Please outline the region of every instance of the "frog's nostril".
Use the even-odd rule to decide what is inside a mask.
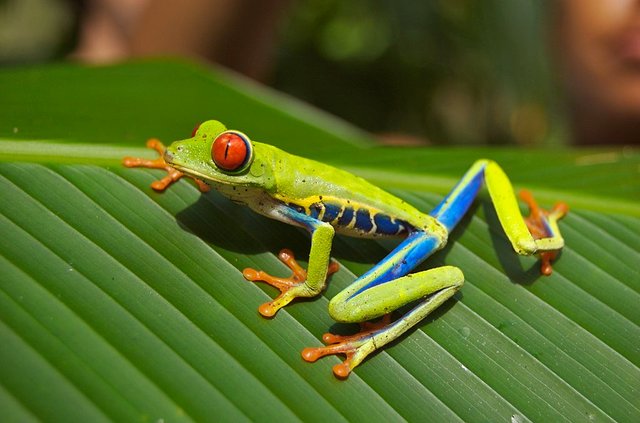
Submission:
[[[173,154],[168,150],[166,150],[164,154],[164,158],[165,162],[170,163],[171,163],[173,158]]]

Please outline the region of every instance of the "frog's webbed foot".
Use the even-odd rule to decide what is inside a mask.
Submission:
[[[333,367],[333,372],[335,376],[341,379],[347,378],[353,369],[365,359],[370,354],[378,348],[376,344],[376,338],[385,333],[391,322],[390,314],[385,314],[382,319],[376,322],[366,322],[360,323],[361,330],[356,334],[345,336],[326,333],[321,337],[326,346],[322,347],[313,347],[305,348],[301,353],[304,360],[310,362],[314,362],[320,358],[329,355],[343,354],[347,356],[343,362],[338,364]]]
[[[164,155],[166,148],[158,139],[149,139],[146,144],[147,147],[153,149],[158,152],[159,157],[152,160],[133,157],[123,157],[123,165],[127,167],[143,167],[155,169],[161,169],[166,171],[167,175],[161,179],[152,183],[151,186],[155,191],[163,191],[173,183],[186,176],[194,180],[201,192],[208,192],[211,188],[201,180],[193,177],[177,170],[165,162]]]
[[[523,190],[519,193],[522,200],[527,203],[530,210],[529,216],[524,219],[526,224],[534,239],[540,239],[555,236],[553,228],[557,227],[556,222],[568,213],[568,205],[563,202],[556,203],[551,210],[546,210],[539,207],[532,194],[529,191]],[[559,249],[552,251],[544,251],[539,253],[539,257],[541,261],[541,273],[549,276],[552,272],[552,267],[551,263],[557,256]]]
[[[286,305],[296,297],[312,297],[319,293],[311,290],[305,283],[307,276],[307,271],[299,265],[294,256],[293,252],[287,249],[284,249],[279,252],[278,257],[285,265],[291,269],[292,273],[291,277],[278,277],[270,275],[263,271],[247,268],[243,270],[243,275],[247,280],[255,282],[264,282],[279,289],[281,294],[272,301],[263,304],[257,309],[263,317],[271,317],[275,315],[278,310]],[[337,262],[331,260],[328,267],[327,276],[337,272],[339,266]]]

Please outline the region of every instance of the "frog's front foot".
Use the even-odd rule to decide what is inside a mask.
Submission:
[[[189,177],[195,181],[198,187],[201,192],[207,192],[211,189],[207,184],[200,180],[185,174],[170,166],[164,159],[164,154],[167,148],[157,139],[149,139],[146,144],[147,147],[158,152],[159,157],[152,160],[134,157],[123,157],[123,165],[127,167],[143,167],[155,169],[161,169],[166,171],[167,175],[161,179],[152,183],[151,186],[154,190],[162,192],[173,183],[185,176]]]
[[[333,367],[333,372],[335,376],[341,379],[347,378],[353,369],[365,359],[366,357],[377,349],[376,340],[387,332],[390,322],[390,314],[386,314],[380,321],[375,323],[365,322],[360,324],[361,331],[353,335],[344,336],[327,333],[323,335],[322,339],[326,346],[322,347],[312,347],[306,348],[301,352],[303,359],[309,362],[314,362],[320,358],[329,355],[342,354],[346,355],[346,359]]]
[[[278,257],[285,265],[291,269],[292,273],[291,277],[277,277],[270,275],[263,271],[247,268],[243,270],[243,275],[247,280],[255,282],[264,282],[279,289],[281,294],[272,301],[263,304],[257,309],[263,317],[271,317],[275,315],[278,310],[286,305],[297,297],[312,297],[318,294],[305,283],[307,276],[306,270],[299,265],[296,260],[292,251],[284,249],[279,252]],[[339,269],[339,265],[335,261],[330,261],[327,271],[327,276],[333,274]]]
[[[556,222],[568,213],[568,205],[563,202],[556,203],[551,210],[546,210],[539,207],[532,194],[529,191],[523,190],[519,194],[523,201],[526,202],[530,210],[529,216],[524,219],[526,224],[534,239],[541,239],[555,236],[553,228],[557,228]],[[552,267],[551,263],[556,257],[560,250],[553,251],[544,251],[539,253],[539,257],[541,261],[541,273],[549,276],[552,272]]]

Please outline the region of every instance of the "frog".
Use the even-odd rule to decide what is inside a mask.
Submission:
[[[329,277],[339,269],[339,264],[330,257],[335,234],[372,239],[399,238],[400,242],[391,252],[329,301],[328,314],[338,323],[359,323],[362,329],[353,335],[323,334],[324,346],[303,348],[301,357],[310,363],[328,355],[344,355],[345,359],[333,367],[333,374],[343,380],[371,354],[397,339],[452,297],[463,287],[465,280],[462,270],[455,266],[446,265],[424,270],[413,271],[433,253],[444,248],[452,231],[469,211],[484,186],[487,191],[502,229],[516,253],[527,256],[536,255],[540,258],[542,275],[552,274],[552,263],[565,245],[557,222],[569,211],[566,203],[558,202],[549,211],[539,207],[529,191],[521,191],[520,196],[530,209],[529,217],[522,216],[512,184],[501,167],[491,159],[477,159],[459,181],[434,209],[426,214],[402,199],[356,175],[328,164],[290,154],[272,145],[251,140],[244,132],[228,128],[218,120],[208,120],[195,127],[190,138],[173,142],[167,148],[157,139],[150,139],[146,145],[160,153],[157,159],[125,157],[122,163],[128,167],[145,167],[165,170],[168,174],[150,185],[160,193],[185,176],[193,179],[202,193],[213,189],[233,201],[269,218],[301,228],[310,234],[311,242],[307,269],[298,263],[292,251],[285,248],[277,256],[293,272],[289,277],[276,276],[251,268],[243,269],[243,277],[249,281],[266,283],[281,291],[276,298],[259,306],[258,312],[266,318],[273,318],[278,311],[296,299],[316,297],[324,291]],[[409,309],[394,320],[391,316],[396,310]]]

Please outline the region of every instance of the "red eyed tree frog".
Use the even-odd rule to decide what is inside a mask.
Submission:
[[[290,250],[282,250],[278,256],[293,272],[291,277],[275,277],[253,269],[244,269],[243,274],[247,280],[266,282],[282,291],[276,299],[260,306],[259,313],[269,318],[295,298],[316,296],[324,289],[328,275],[337,270],[337,264],[329,259],[334,233],[358,237],[404,237],[403,241],[385,258],[331,300],[328,307],[330,316],[338,322],[355,322],[363,324],[363,331],[351,336],[323,335],[326,346],[303,349],[302,357],[310,362],[328,354],[346,354],[346,360],[332,369],[337,377],[344,378],[371,353],[397,338],[456,293],[464,283],[463,273],[456,267],[446,266],[414,273],[408,273],[434,252],[444,247],[449,234],[467,211],[482,186],[486,184],[500,222],[515,251],[524,255],[540,254],[543,274],[551,274],[551,261],[564,244],[557,222],[569,209],[561,202],[550,211],[541,210],[528,192],[523,195],[531,210],[531,216],[525,220],[520,213],[511,183],[501,168],[491,160],[477,160],[453,189],[434,210],[426,214],[359,177],[328,165],[289,154],[273,146],[252,141],[242,132],[227,129],[221,122],[210,120],[195,128],[191,138],[174,142],[166,149],[158,140],[149,140],[148,145],[162,155],[156,160],[124,158],[127,167],[146,167],[167,169],[169,175],[151,185],[160,192],[184,175],[195,179],[201,191],[213,188],[237,203],[244,204],[262,215],[306,229],[312,236],[307,270],[298,265]],[[388,316],[393,311],[410,303],[415,305],[409,312],[392,322]],[[365,322],[382,316],[382,320],[374,324]]]

